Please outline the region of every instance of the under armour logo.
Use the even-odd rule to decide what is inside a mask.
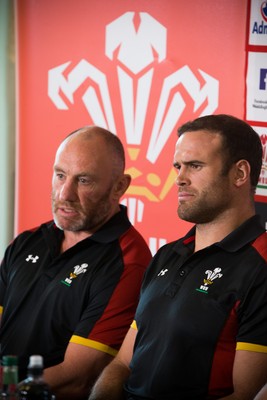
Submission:
[[[32,263],[36,263],[39,258],[39,256],[35,256],[34,258],[34,256],[30,254],[26,259],[27,262],[31,261]]]
[[[158,274],[158,276],[164,276],[168,270],[169,269],[162,269]]]

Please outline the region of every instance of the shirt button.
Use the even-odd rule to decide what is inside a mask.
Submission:
[[[179,274],[181,277],[184,276],[185,272],[184,270],[181,270]]]

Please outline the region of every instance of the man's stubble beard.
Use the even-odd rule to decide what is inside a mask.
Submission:
[[[109,200],[110,191],[104,196],[96,203],[90,203],[93,205],[90,209],[90,215],[85,215],[83,211],[80,206],[75,206],[71,203],[67,202],[58,204],[52,197],[52,209],[54,221],[56,225],[59,229],[73,232],[86,231],[93,231],[97,228],[101,226],[109,219],[111,204]],[[64,205],[69,206],[75,210],[79,212],[79,220],[68,220],[66,219],[60,222],[57,217],[56,211],[59,207]]]
[[[191,223],[198,224],[205,224],[214,221],[224,213],[229,208],[230,200],[230,196],[227,185],[223,186],[223,182],[220,182],[220,186],[216,190],[216,183],[213,184],[207,189],[201,193],[201,198],[197,199],[191,204],[182,204],[178,205],[177,212],[178,216],[183,220]],[[226,188],[223,190],[222,188]]]

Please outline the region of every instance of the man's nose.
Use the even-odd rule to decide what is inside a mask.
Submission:
[[[183,186],[189,183],[187,182],[189,181],[186,173],[186,168],[184,167],[180,167],[180,169],[179,169],[176,177],[175,182],[177,186]]]
[[[77,197],[76,188],[76,187],[75,183],[70,180],[66,179],[62,186],[61,186],[59,195],[60,199],[60,200],[69,201],[75,201]]]

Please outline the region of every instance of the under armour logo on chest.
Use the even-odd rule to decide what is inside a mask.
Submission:
[[[169,269],[162,269],[158,274],[158,276],[164,276],[168,270]]]
[[[32,261],[30,262],[35,263],[36,263],[39,258],[39,257],[38,255],[34,256],[31,254],[26,258],[27,263],[28,262]]]

